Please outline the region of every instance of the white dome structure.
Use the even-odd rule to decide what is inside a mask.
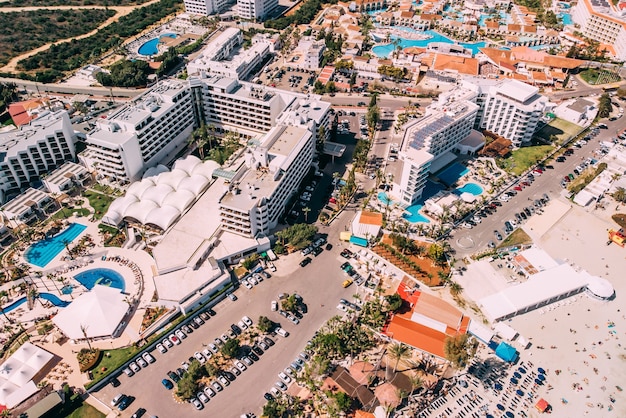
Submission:
[[[609,300],[613,298],[615,294],[615,291],[611,283],[607,280],[603,278],[589,275],[587,289],[587,293],[592,297],[596,299],[605,300]]]
[[[209,186],[212,181],[213,172],[220,167],[215,161],[202,162],[196,157],[190,156],[176,162],[172,171],[167,171],[166,166],[160,165],[147,170],[142,180],[131,185],[124,197],[116,199],[111,205],[103,218],[103,222],[112,225],[118,226],[124,221],[136,222],[163,230],[169,229]]]

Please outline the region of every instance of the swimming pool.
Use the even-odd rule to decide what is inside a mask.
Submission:
[[[74,278],[89,290],[90,290],[97,284],[117,288],[123,292],[125,289],[125,282],[123,277],[117,272],[113,270],[104,268],[98,268],[92,269],[77,274]]]
[[[465,193],[469,193],[475,196],[480,196],[483,192],[483,188],[477,184],[473,183],[467,183],[461,187],[456,189],[456,193],[460,195],[460,194]]]
[[[435,42],[440,42],[453,44],[457,42],[434,31],[430,30],[422,33],[432,36],[428,39],[414,40],[394,36],[390,36],[392,40],[399,39],[399,46],[404,49],[410,47],[420,47],[425,48],[429,44]],[[384,45],[379,45],[372,48],[372,52],[380,58],[387,58],[394,50],[396,46],[392,43]],[[459,45],[472,50],[472,54],[474,55],[478,53],[480,48],[484,48],[486,46],[486,42],[477,42],[475,43],[458,43]]]
[[[407,220],[408,222],[413,223],[431,223],[428,219],[419,213],[423,206],[423,205],[418,204],[407,207],[405,210],[411,214],[403,214],[403,218]]]
[[[573,23],[571,16],[571,14],[567,13],[560,13],[557,15],[559,19],[560,18],[564,26],[565,25],[572,25]]]
[[[178,36],[172,33],[168,33],[160,36],[161,37],[154,38],[146,42],[139,47],[138,52],[141,55],[147,56],[154,55],[158,54],[158,46],[160,39],[164,37],[175,38]]]
[[[457,182],[461,178],[469,173],[470,171],[468,168],[461,164],[456,162],[446,168],[435,175],[447,186],[450,186]]]
[[[385,192],[379,192],[377,196],[379,201],[384,205],[389,205],[393,204],[393,201],[390,199],[389,198]]]
[[[43,268],[62,251],[65,249],[65,244],[71,242],[83,232],[87,227],[84,225],[76,223],[72,223],[69,227],[60,233],[50,238],[38,242],[30,246],[26,251],[24,256],[27,262],[36,266]]]
[[[40,298],[49,301],[56,306],[61,307],[65,307],[70,304],[70,302],[64,301],[59,298],[55,295],[48,293],[41,293],[37,296]],[[26,302],[27,301],[27,297],[23,297],[2,308],[5,314],[10,312]]]

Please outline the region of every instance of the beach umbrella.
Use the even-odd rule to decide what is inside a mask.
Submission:
[[[515,384],[515,385],[519,383],[517,379],[513,378],[511,378],[510,381],[511,383]]]
[[[541,380],[537,379],[535,379],[535,383],[539,385],[542,385],[543,383]]]
[[[522,377],[520,373],[516,372],[514,372],[514,374],[515,378],[520,379]]]
[[[522,368],[524,367],[519,367],[518,370],[520,373],[524,374],[526,373],[526,369]]]
[[[538,371],[540,374],[544,374],[546,373],[544,369],[540,367],[539,366]]]
[[[499,383],[495,383],[494,386],[495,389],[499,391],[503,389],[503,386]]]
[[[524,392],[522,390],[518,389],[516,392],[517,395],[522,396],[524,395]]]
[[[503,405],[499,404],[496,405],[499,410],[504,411],[505,409],[505,407]]]
[[[537,378],[543,382],[546,378],[545,377],[543,374],[539,374]]]
[[[511,411],[507,411],[505,415],[509,418],[513,418],[514,416],[514,415]]]

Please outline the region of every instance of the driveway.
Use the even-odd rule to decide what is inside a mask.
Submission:
[[[217,314],[186,338],[182,344],[174,347],[165,354],[156,351],[152,353],[157,361],[130,378],[122,374],[119,378],[121,386],[114,388],[109,385],[92,394],[106,404],[119,392],[134,396],[135,400],[121,416],[128,417],[141,406],[148,410],[146,416],[155,415],[167,417],[186,416],[213,416],[234,417],[246,413],[253,412],[260,416],[261,409],[265,402],[263,395],[278,379],[277,374],[296,358],[317,329],[331,317],[341,313],[335,308],[340,298],[349,299],[356,290],[353,286],[345,289],[340,285],[345,278],[339,267],[344,260],[339,257],[340,246],[331,240],[335,247],[332,251],[324,251],[305,268],[300,268],[297,263],[304,257],[297,253],[282,258],[277,261],[278,272],[251,290],[241,288],[234,293],[240,298],[236,301],[224,300],[214,308]],[[170,391],[166,390],[160,383],[167,371],[176,369],[185,360],[228,329],[231,324],[239,321],[246,314],[256,323],[260,315],[264,315],[277,322],[291,334],[288,338],[272,337],[276,343],[253,365],[244,372],[228,387],[211,400],[202,411],[196,411],[190,404],[176,404]],[[298,292],[303,298],[309,310],[298,325],[294,325],[270,309],[270,303],[281,292],[289,293]]]

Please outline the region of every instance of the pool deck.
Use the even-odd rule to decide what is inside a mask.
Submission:
[[[43,269],[32,266],[32,272],[41,272],[43,276],[37,277],[33,273],[33,279],[38,291],[57,295],[61,300],[70,301],[88,290],[73,278],[78,273],[97,268],[104,268],[114,270],[123,276],[125,283],[125,292],[129,298],[139,300],[129,319],[125,319],[128,324],[119,338],[112,339],[92,340],[91,345],[105,350],[127,346],[140,339],[139,333],[145,309],[157,304],[151,301],[155,288],[153,277],[155,266],[153,258],[143,250],[136,250],[113,247],[102,247],[98,242],[98,222],[90,222],[84,217],[72,218],[67,221],[80,223],[88,226],[81,235],[90,234],[96,243],[90,255],[82,256],[75,260],[64,260],[65,250],[58,255]],[[76,352],[87,347],[87,343],[76,343],[68,341],[60,344],[54,341],[53,332],[44,337],[36,334],[34,319],[50,315],[62,309],[52,305],[46,307],[39,300],[31,311],[24,304],[7,314],[10,318],[19,318],[24,327],[33,335],[31,341],[63,359],[74,371],[61,380],[47,379],[59,389],[63,382],[80,387],[86,383],[85,378],[78,371],[78,364],[76,360]],[[66,278],[68,283],[75,287],[70,296],[61,293],[62,283],[54,279],[48,278],[49,274],[53,276]],[[12,297],[6,304],[11,303],[25,295],[21,294]],[[5,318],[1,317],[0,321],[6,322]],[[106,254],[106,261],[102,259]]]

